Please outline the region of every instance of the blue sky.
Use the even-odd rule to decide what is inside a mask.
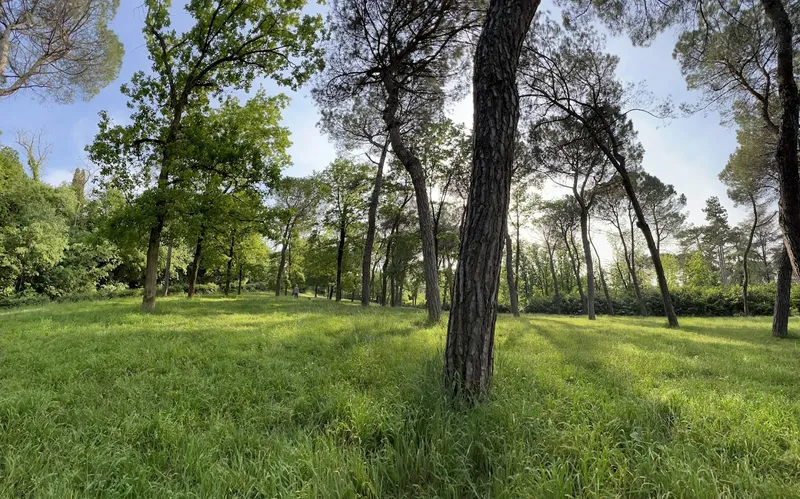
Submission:
[[[1,142],[12,146],[14,130],[43,130],[54,147],[43,174],[46,181],[56,184],[70,180],[75,167],[84,166],[84,146],[91,141],[96,131],[97,115],[100,110],[107,110],[114,119],[124,121],[129,113],[119,89],[122,83],[129,81],[135,71],[150,68],[141,32],[144,13],[137,0],[123,0],[112,27],[123,42],[126,51],[119,77],[91,101],[61,105],[45,102],[32,94],[18,94],[2,101],[3,112],[0,118]],[[645,150],[644,168],[687,195],[691,222],[702,223],[703,215],[701,210],[707,197],[717,195],[729,210],[732,222],[739,220],[742,214],[734,208],[717,176],[736,146],[734,130],[721,126],[716,112],[709,115],[675,119],[666,124],[641,115],[634,116],[634,122]],[[665,33],[647,48],[634,48],[626,38],[609,38],[608,50],[620,56],[619,77],[625,81],[643,82],[655,96],[662,98],[670,96],[676,103],[692,101],[697,97],[687,90],[676,61],[671,58],[674,34]],[[290,107],[284,113],[284,124],[291,130],[293,145],[290,151],[294,164],[287,173],[293,175],[304,175],[325,167],[335,156],[334,148],[316,127],[318,115],[307,89],[295,93],[266,82],[260,82],[270,92],[283,91],[292,98]],[[471,97],[450,107],[452,118],[472,125]],[[177,28],[188,23],[187,15],[176,10],[173,23]],[[324,7],[314,6],[309,10],[324,11]]]

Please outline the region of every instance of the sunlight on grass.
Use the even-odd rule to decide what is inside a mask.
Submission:
[[[426,326],[424,312],[361,307],[315,300],[248,295],[242,298],[165,298],[154,315],[140,315],[136,299],[43,306],[6,312],[0,317],[0,496],[75,497],[332,497],[343,496],[466,497],[658,496],[715,497],[721,495],[784,497],[800,495],[800,407],[796,377],[800,369],[800,341],[771,339],[769,318],[682,319],[682,330],[668,330],[661,319],[601,318],[593,323],[583,319],[548,316],[501,317],[498,326],[495,386],[490,399],[472,411],[450,407],[440,387],[445,324]]]

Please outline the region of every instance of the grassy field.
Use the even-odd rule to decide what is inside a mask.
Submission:
[[[470,497],[637,497],[800,496],[800,341],[770,338],[770,319],[683,319],[680,331],[664,329],[662,319],[602,318],[595,322],[550,316],[501,317],[498,327],[495,386],[490,400],[472,411],[451,407],[442,393],[440,375],[445,326],[426,327],[423,311],[364,309],[348,304],[249,295],[239,299],[208,298],[160,300],[155,315],[141,316],[133,299],[24,308],[0,312],[0,497]]]

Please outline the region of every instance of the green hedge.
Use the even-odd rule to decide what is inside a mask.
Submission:
[[[671,290],[673,304],[678,316],[738,316],[743,315],[742,287],[736,286],[726,287],[684,287]],[[525,313],[537,313],[581,315],[581,302],[578,295],[568,295],[563,297],[560,309],[556,307],[553,296],[544,297],[540,296],[532,297],[525,306]],[[750,315],[772,315],[775,297],[775,283],[763,285],[751,286],[748,292]],[[617,294],[612,297],[615,315],[640,315],[640,308],[634,294]],[[649,315],[663,315],[664,311],[660,293],[655,289],[642,290]],[[608,314],[608,308],[604,296],[601,291],[595,298],[595,307],[598,314]],[[793,286],[792,293],[793,308],[797,309],[800,304],[800,287]]]

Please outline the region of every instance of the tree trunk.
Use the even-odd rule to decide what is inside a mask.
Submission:
[[[241,295],[242,291],[243,273],[243,264],[241,263],[239,264],[238,275],[238,279],[237,296]]]
[[[341,283],[342,273],[342,267],[346,235],[346,226],[344,220],[341,220],[339,226],[339,240],[337,250],[337,255],[336,288],[336,301],[340,302],[342,298],[342,287]]]
[[[648,313],[636,272],[634,260],[633,248],[631,248],[630,255],[626,240],[621,228],[621,224],[618,224],[617,227],[621,240],[623,246],[623,250],[626,266],[628,270],[640,310],[641,315],[646,317]]]
[[[800,98],[794,74],[793,61],[795,54],[793,44],[793,25],[782,0],[762,0],[765,11],[775,30],[777,50],[777,70],[778,88],[782,112],[780,131],[776,153],[776,159],[779,181],[779,220],[791,265],[795,273],[800,273],[800,173],[798,169],[798,121],[800,121]]]
[[[518,293],[513,264],[512,245],[512,241],[507,229],[504,233],[506,252],[506,267],[507,281],[509,289],[511,312],[516,317],[520,317],[518,298]]]
[[[591,248],[589,242],[588,219],[588,214],[587,209],[581,209],[580,219],[581,229],[581,236],[585,262],[586,266],[586,311],[589,320],[596,320],[595,307],[595,285],[593,264]]]
[[[509,204],[516,131],[519,114],[519,97],[516,82],[517,67],[523,42],[539,4],[539,0],[492,0],[475,50],[473,84],[474,130],[472,168],[465,223],[460,249],[445,351],[445,384],[450,393],[464,395],[467,400],[474,401],[487,392],[492,378],[495,323],[503,240]]]
[[[226,297],[229,295],[230,288],[232,277],[232,269],[234,253],[235,243],[235,229],[232,233],[229,248],[228,257],[228,261],[226,267],[226,281],[224,293]]]
[[[557,313],[561,313],[561,298],[557,275],[555,269],[554,258],[555,248],[547,241],[545,241],[548,254],[550,272],[553,280],[554,297],[554,301],[556,308]]]
[[[754,197],[751,194],[750,198],[754,217],[752,226],[749,235],[747,244],[743,256],[743,274],[744,274],[742,287],[743,309],[744,316],[749,316],[748,296],[749,276],[749,269],[748,264],[749,254],[752,244],[756,228],[757,228],[759,220],[758,213],[758,208]]]
[[[435,246],[434,223],[426,186],[425,174],[419,159],[406,145],[401,133],[401,124],[397,116],[400,107],[399,90],[389,74],[385,74],[383,79],[387,97],[387,105],[383,112],[383,119],[386,124],[394,153],[403,165],[411,178],[415,193],[422,244],[422,250],[424,273],[426,289],[426,304],[429,322],[439,322],[441,315],[441,305],[439,289],[437,261]]]
[[[145,275],[145,280],[142,306],[141,308],[143,312],[153,312],[155,309],[157,290],[157,284],[158,264],[161,236],[165,222],[164,204],[159,207],[156,222],[150,230],[146,260]]]
[[[201,228],[196,244],[193,260],[189,270],[188,281],[188,287],[187,294],[188,298],[192,298],[195,293],[195,288],[199,270],[199,264],[201,259],[202,247],[205,235],[205,228]]]
[[[587,300],[584,291],[580,274],[580,270],[576,261],[578,257],[577,255],[573,255],[569,239],[566,233],[563,233],[563,237],[572,269],[576,280],[576,283],[581,301],[581,312],[586,315],[587,311]]]
[[[166,270],[165,270],[163,294],[164,297],[168,296],[169,290],[170,282],[172,251],[173,246],[172,242],[172,238],[170,238],[168,245],[166,260]]]
[[[371,285],[370,274],[371,269],[372,251],[375,237],[377,212],[382,181],[383,169],[389,145],[389,139],[387,138],[384,144],[378,164],[368,211],[368,224],[363,253],[362,264],[362,273],[361,306],[369,306]]]
[[[779,256],[778,271],[776,286],[776,296],[773,315],[772,332],[773,336],[777,338],[786,338],[788,335],[788,323],[790,312],[791,284],[792,276],[792,268],[788,253],[784,246]]]
[[[615,314],[612,301],[606,279],[604,273],[601,261],[600,260],[599,253],[596,248],[590,236],[590,242],[596,256],[598,269],[601,283],[606,301],[607,306],[609,315],[614,316]]]
[[[292,223],[292,219],[290,218],[283,232],[282,245],[276,280],[275,295],[280,296],[282,286],[283,276],[286,260],[288,246],[291,238]]]

